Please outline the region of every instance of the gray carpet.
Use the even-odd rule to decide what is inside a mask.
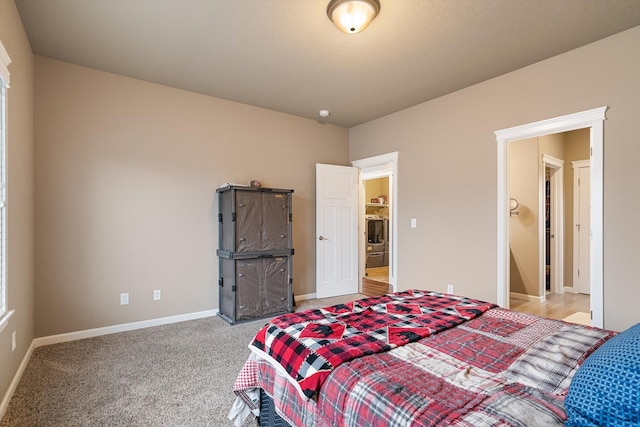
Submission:
[[[250,353],[247,345],[266,320],[230,325],[217,317],[207,318],[46,346],[35,349],[2,420],[0,426],[233,426],[226,416],[235,398],[232,390],[237,374]],[[299,304],[296,311],[330,305],[364,297],[362,294],[343,297],[305,301]],[[252,421],[244,425],[255,425]]]

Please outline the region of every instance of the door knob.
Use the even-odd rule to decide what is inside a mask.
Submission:
[[[330,239],[323,237],[322,234],[319,238],[319,240],[322,240],[320,241],[324,240],[328,240]]]

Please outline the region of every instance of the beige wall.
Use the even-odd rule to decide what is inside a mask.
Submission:
[[[9,307],[17,311],[0,337],[0,396],[5,394],[33,337],[52,334],[216,308],[217,236],[215,188],[224,181],[243,182],[256,178],[269,186],[294,188],[294,289],[297,294],[314,293],[314,163],[341,163],[399,150],[399,287],[446,290],[446,283],[455,284],[457,293],[489,300],[496,300],[496,130],[605,105],[610,107],[605,125],[604,220],[605,327],[620,330],[640,321],[635,302],[640,296],[640,273],[635,266],[640,247],[640,233],[633,213],[640,210],[639,191],[640,132],[635,124],[640,90],[640,27],[520,70],[360,126],[350,130],[63,63],[36,56],[36,146],[34,155],[34,59],[13,1],[0,1],[0,37],[11,57],[12,86],[9,92],[9,200],[8,269]],[[119,306],[118,294],[129,291],[132,304]],[[151,290],[163,289],[163,301],[153,303]],[[17,331],[18,348],[11,352],[11,332]],[[418,218],[418,228],[410,229],[409,218]]]
[[[245,183],[257,178],[265,186],[294,189],[293,206],[293,284],[296,295],[315,292],[315,174],[315,163],[348,164],[348,129],[158,85],[36,56],[36,337],[218,308],[217,211],[216,187],[226,182]],[[130,305],[119,306],[119,293],[130,293]],[[152,301],[152,290],[162,289],[162,301]]]
[[[516,215],[509,215],[510,261],[510,291],[521,294],[539,296],[539,209],[538,204],[539,182],[538,178],[539,170],[539,138],[533,138],[512,143],[508,145],[509,164],[509,197],[517,200],[519,204]]]
[[[539,154],[541,160],[541,156],[546,154],[554,157],[560,160],[564,160],[565,154],[565,133],[557,133],[555,134],[545,135],[538,138],[539,142]]]
[[[11,87],[7,93],[8,120],[7,125],[8,160],[7,264],[8,308],[15,310],[15,314],[9,321],[6,328],[0,333],[0,400],[4,397],[33,338],[34,245],[33,157],[34,153],[33,118],[33,56],[14,2],[3,0],[0,4],[0,38],[12,61],[8,68],[11,74]],[[15,352],[11,350],[11,334],[16,331],[17,345]]]
[[[364,182],[365,186],[365,200],[368,204],[372,198],[377,198],[381,195],[387,196],[387,202],[389,195],[389,178],[387,177],[365,180]]]
[[[539,63],[365,124],[350,129],[350,158],[358,159],[395,151],[399,151],[398,194],[398,283],[400,290],[415,287],[445,291],[447,282],[454,284],[456,293],[493,301],[497,299],[497,155],[494,131],[602,106],[610,106],[604,128],[604,327],[619,330],[640,322],[636,301],[640,298],[640,271],[636,267],[640,244],[640,229],[636,224],[635,214],[640,208],[640,193],[636,190],[640,177],[640,129],[636,126],[640,88],[640,26],[630,30]],[[411,217],[418,218],[418,228],[410,228]]]

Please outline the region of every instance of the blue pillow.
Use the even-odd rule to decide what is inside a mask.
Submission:
[[[565,408],[568,418],[565,425],[572,427],[613,426],[617,427],[640,426],[640,324],[639,323],[607,341],[583,362],[572,379],[565,403]]]

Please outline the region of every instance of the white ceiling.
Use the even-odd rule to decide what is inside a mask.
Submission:
[[[318,120],[318,109],[329,109],[332,115],[324,121],[348,128],[443,95],[573,49],[640,24],[640,0],[381,0],[381,13],[364,32],[355,35],[343,34],[327,19],[326,8],[329,0],[16,0],[33,52],[40,55],[165,85]]]

